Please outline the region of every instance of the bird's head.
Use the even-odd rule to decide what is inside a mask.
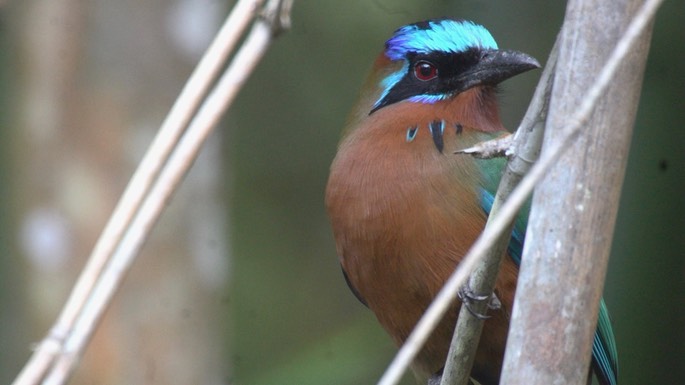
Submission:
[[[371,81],[376,83],[372,106],[368,115],[397,102],[407,101],[415,103],[432,104],[452,98],[461,93],[478,86],[493,86],[515,75],[540,67],[539,63],[532,57],[521,52],[499,49],[492,35],[482,26],[469,21],[449,19],[435,19],[407,25],[395,31],[392,37],[386,42],[385,49],[376,62]]]

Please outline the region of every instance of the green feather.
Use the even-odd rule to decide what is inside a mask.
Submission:
[[[598,318],[598,322],[593,341],[592,352],[592,365],[599,380],[602,385],[617,385],[618,365],[618,358],[615,340],[610,320],[608,309],[603,299],[601,299]],[[494,201],[494,196],[499,184],[502,172],[507,161],[502,158],[486,160],[478,160],[477,163],[482,174],[481,199],[481,205],[488,216]],[[530,200],[528,200],[517,216],[508,249],[510,257],[520,266],[523,245],[530,209]]]

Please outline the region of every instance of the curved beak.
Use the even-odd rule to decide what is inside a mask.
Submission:
[[[473,66],[460,74],[454,81],[459,84],[461,89],[465,90],[480,85],[496,85],[505,80],[519,74],[541,67],[536,59],[524,53],[510,50],[484,50],[479,61]]]

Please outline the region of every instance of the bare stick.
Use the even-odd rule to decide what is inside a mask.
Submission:
[[[63,345],[77,323],[86,302],[90,300],[95,285],[115,249],[122,238],[125,230],[140,207],[144,196],[150,191],[150,186],[154,182],[184,130],[226,59],[263,0],[242,0],[236,6],[201,61],[181,93],[132,179],[95,247],[87,264],[77,283],[67,304],[49,334],[36,351],[15,381],[14,385],[27,385],[39,383],[52,364],[56,355],[68,349]]]
[[[564,127],[561,140],[556,145],[545,152],[522,181],[514,190],[496,218],[490,224],[476,241],[453,274],[452,274],[416,326],[379,381],[378,385],[393,385],[397,383],[449,306],[456,297],[457,290],[463,284],[477,262],[513,219],[538,182],[571,144],[589,118],[597,101],[609,84],[619,65],[648,23],[652,19],[662,0],[648,0],[634,17],[626,31],[613,50],[592,88],[588,90],[580,107],[570,119],[568,125]]]
[[[258,63],[272,39],[272,25],[263,20],[257,22],[230,66],[199,111],[189,127],[187,132],[181,139],[141,207],[140,211],[132,221],[121,243],[114,253],[112,260],[103,273],[100,281],[77,323],[74,331],[66,342],[63,355],[59,357],[52,372],[45,381],[45,385],[56,385],[63,384],[69,376],[117,289],[169,200],[198,155],[202,145],[234,99],[240,89]]]
[[[651,14],[659,3],[640,0],[623,0],[608,2],[597,0],[573,0],[568,2],[564,27],[560,36],[560,56],[552,94],[545,138],[546,147],[553,147],[565,138],[562,134],[570,116],[574,116],[578,107],[587,108],[587,98],[596,99],[593,103],[594,110],[582,124],[582,129],[573,143],[569,144],[566,152],[536,188],[528,226],[529,232],[522,265],[519,275],[514,310],[512,314],[501,380],[502,384],[580,384],[586,381],[597,320],[621,190],[651,35]],[[606,48],[614,46],[626,53],[621,60],[611,62],[616,73],[607,78],[602,68],[610,53]],[[591,88],[597,80],[587,75],[601,71],[599,82],[607,83],[606,91],[585,96],[586,90]],[[597,371],[597,376],[615,385],[618,373],[612,369]],[[634,39],[633,45],[623,44],[627,39]]]
[[[550,55],[529,107],[515,136],[515,153],[508,162],[499,186],[487,222],[493,221],[497,216],[501,206],[507,199],[512,191],[529,170],[539,153],[542,143],[544,128],[544,119],[547,114],[549,98],[551,91],[557,57],[557,45],[555,44]],[[480,337],[485,320],[476,318],[463,305],[460,310],[441,381],[441,385],[467,385],[469,379]],[[495,244],[479,262],[468,280],[468,284],[473,293],[490,295],[493,291],[500,264],[506,252],[514,222],[511,222],[497,240]],[[472,304],[472,311],[483,314],[487,309],[487,303],[483,301]]]

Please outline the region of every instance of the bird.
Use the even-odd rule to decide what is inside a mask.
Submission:
[[[437,18],[406,25],[396,30],[376,59],[345,127],[331,166],[325,193],[325,202],[344,278],[354,295],[375,314],[376,318],[398,346],[404,342],[434,297],[483,229],[506,161],[502,158],[482,159],[454,153],[482,142],[507,135],[499,116],[498,85],[507,78],[541,67],[533,57],[518,51],[500,49],[489,31],[481,25],[464,19]],[[529,208],[525,208],[518,216],[493,293],[500,305],[488,313],[470,376],[483,385],[497,384],[499,380],[521,257]],[[457,299],[411,364],[420,382],[439,374],[444,366],[461,301]],[[593,355],[591,370],[601,385],[616,385],[618,370],[616,345],[606,305],[602,299],[592,350]]]

